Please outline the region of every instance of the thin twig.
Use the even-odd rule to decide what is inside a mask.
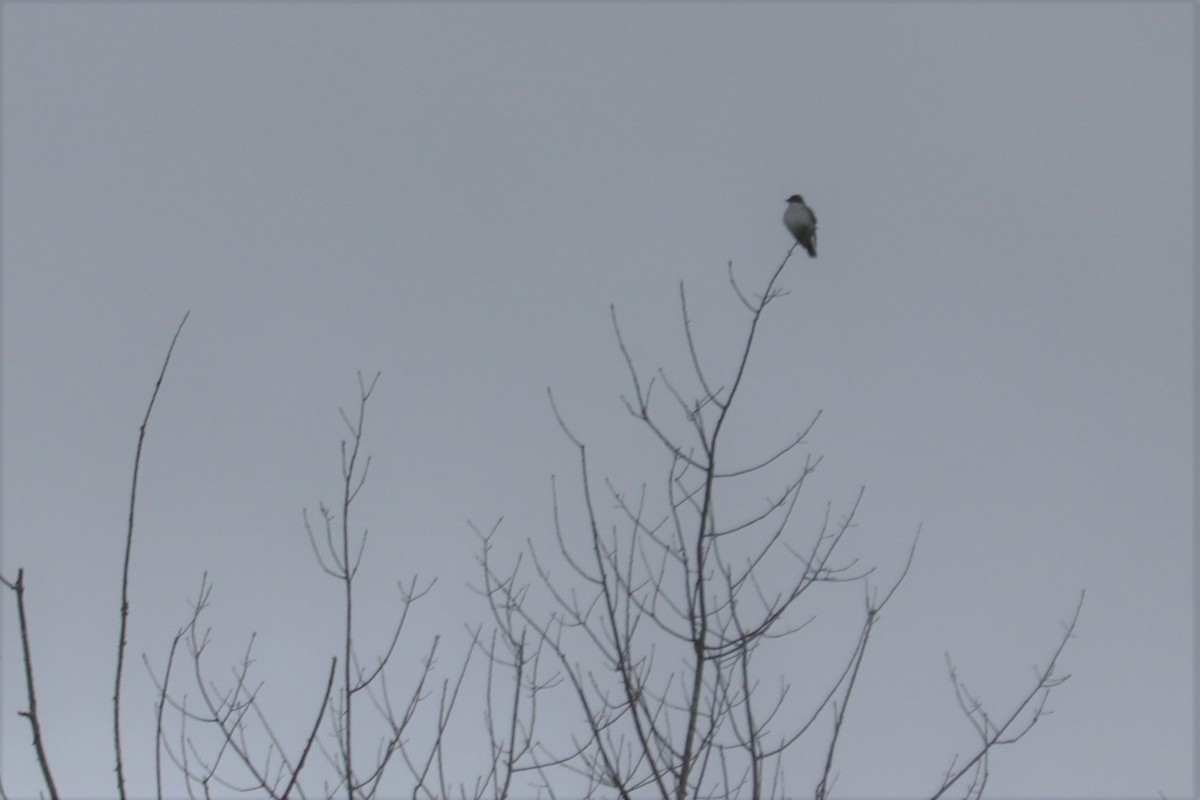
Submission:
[[[124,551],[121,586],[121,601],[119,615],[119,629],[113,700],[113,737],[118,793],[121,800],[125,800],[126,792],[120,727],[121,693],[129,611],[128,594],[137,489],[141,459],[147,427],[176,343],[189,315],[189,310],[184,315],[175,332],[163,362],[140,427],[132,475],[127,533]]]

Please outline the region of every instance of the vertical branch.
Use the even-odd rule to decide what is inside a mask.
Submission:
[[[113,728],[118,794],[121,800],[125,800],[126,794],[121,745],[120,718],[120,702],[129,608],[128,597],[129,572],[131,556],[137,488],[141,458],[147,427],[175,345],[190,312],[189,310],[183,317],[172,339],[158,376],[140,428],[132,476],[128,524],[124,552],[121,586],[121,600],[119,616],[119,630],[113,700]]]
[[[170,648],[162,682],[159,688],[159,695],[156,705],[156,731],[155,762],[156,796],[159,800],[163,797],[162,784],[162,753],[165,742],[165,731],[163,725],[164,712],[169,699],[168,688],[175,655],[180,641],[183,637],[185,631],[181,629],[176,633]],[[143,653],[143,660],[153,679],[153,672],[150,667],[148,658]]]
[[[362,419],[360,408],[359,426],[348,468],[346,468],[345,443],[342,444],[345,485],[342,508],[341,559],[344,568],[342,576],[344,592],[343,690],[344,731],[343,735],[346,796],[347,800],[354,800],[354,783],[352,761],[352,713],[353,691],[351,679],[352,645],[352,595],[354,572],[350,565],[349,542],[350,483],[360,438]]]
[[[433,674],[439,639],[435,638],[404,708],[397,708],[390,696],[385,668],[394,655],[406,652],[397,645],[409,611],[432,587],[436,581],[400,583],[401,609],[386,649],[372,666],[359,662],[354,642],[355,579],[364,554],[368,531],[364,528],[358,541],[352,541],[351,510],[367,478],[371,460],[364,447],[365,409],[380,375],[368,382],[360,372],[358,408],[340,412],[348,433],[342,437],[340,504],[320,504],[321,522],[311,521],[306,509],[303,523],[320,570],[339,583],[334,614],[344,622],[334,656],[328,666],[327,680],[319,707],[296,760],[288,757],[284,739],[273,730],[259,694],[265,682],[249,681],[253,637],[233,675],[233,685],[225,689],[206,677],[200,660],[209,643],[209,630],[199,628],[199,615],[207,605],[210,588],[205,577],[190,622],[180,631],[192,661],[193,682],[201,700],[199,710],[189,710],[188,695],[172,697],[167,685],[176,644],[167,663],[167,675],[159,684],[159,746],[181,771],[188,795],[209,797],[213,787],[241,793],[257,792],[276,799],[307,795],[299,775],[313,760],[314,751],[324,756],[335,774],[323,782],[322,796],[354,800],[370,800],[378,794],[386,770],[397,753],[411,765],[407,732],[421,705],[430,695],[426,685]],[[432,737],[431,754],[441,759],[450,714],[464,682],[474,641],[455,683],[445,683]],[[361,751],[364,732],[370,731],[362,720],[362,699],[371,701],[389,730],[378,743],[374,762],[355,751],[355,741]],[[162,734],[164,703],[178,713],[181,722],[179,746],[175,752]],[[214,733],[216,744],[207,755],[185,728],[195,722]],[[266,756],[256,758],[251,733],[255,726],[265,735]],[[314,527],[324,523],[323,543]],[[328,730],[329,747],[320,731]],[[355,701],[361,691],[367,697]],[[423,788],[418,782],[414,796]]]
[[[716,535],[714,516],[715,484],[719,475],[717,467],[717,450],[718,440],[728,418],[730,409],[744,378],[760,321],[768,304],[782,293],[775,285],[793,252],[794,245],[772,275],[758,301],[751,306],[752,316],[739,359],[736,364],[733,379],[723,400],[714,397],[718,411],[712,430],[700,443],[705,456],[702,498],[698,513],[695,548],[696,569],[693,590],[694,596],[689,602],[694,655],[692,686],[684,747],[680,764],[680,779],[676,791],[677,800],[684,800],[690,772],[694,764],[697,727],[699,722],[701,694],[705,684],[708,660],[707,641],[713,614],[708,607],[708,586],[707,557]],[[697,374],[705,391],[710,392],[701,370],[687,312],[685,296],[681,285],[682,312],[689,351]],[[648,416],[643,406],[643,420]]]
[[[339,578],[343,581],[344,593],[343,688],[344,762],[347,800],[353,800],[356,786],[352,761],[353,754],[352,743],[353,696],[361,686],[356,686],[352,681],[353,640],[352,633],[353,607],[353,584],[366,538],[365,532],[356,557],[352,564],[350,548],[350,512],[353,502],[366,479],[371,459],[367,458],[360,475],[356,470],[362,441],[366,405],[379,378],[378,372],[368,387],[359,373],[360,391],[359,407],[356,420],[351,421],[343,411],[342,415],[351,435],[350,450],[347,456],[347,442],[342,442],[343,484],[340,554],[341,568]]]
[[[53,800],[57,800],[58,795],[45,750],[39,721],[27,621],[24,600],[23,568],[19,570],[14,584],[0,577],[0,582],[16,594],[28,703],[29,707],[27,711],[19,712],[19,715],[29,720],[31,726],[36,757],[50,796]]]

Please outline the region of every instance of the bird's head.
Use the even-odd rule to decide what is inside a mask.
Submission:
[[[804,203],[803,199],[800,195],[796,194],[788,198],[787,203],[799,203],[803,204]]]

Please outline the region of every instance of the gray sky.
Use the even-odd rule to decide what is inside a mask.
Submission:
[[[551,546],[550,475],[577,500],[576,457],[544,399],[549,385],[598,469],[630,486],[661,480],[663,462],[619,403],[628,385],[607,315],[613,302],[642,368],[687,369],[676,295],[685,280],[702,349],[722,366],[746,323],[725,281],[730,260],[748,287],[762,284],[787,250],[783,198],[800,191],[820,216],[820,258],[793,261],[763,330],[740,434],[749,454],[823,414],[808,446],[825,460],[803,495],[801,521],[847,506],[865,484],[855,550],[894,577],[916,526],[924,526],[916,564],[881,625],[847,729],[837,792],[844,797],[911,797],[932,791],[951,757],[974,743],[944,673],[945,650],[985,701],[1004,709],[1052,648],[1082,589],[1088,602],[1062,666],[1073,678],[1052,696],[1053,714],[991,763],[994,797],[1192,796],[1194,784],[1193,289],[1193,4],[1133,3],[648,5],[26,4],[3,5],[3,575],[25,567],[42,711],[61,791],[74,797],[111,795],[110,696],[121,549],[136,430],[172,331],[191,310],[148,435],[134,563],[126,728],[131,790],[153,791],[151,693],[141,653],[160,664],[205,570],[214,582],[212,671],[221,675],[254,630],[268,709],[307,720],[337,638],[336,586],[319,572],[304,537],[301,510],[337,500],[339,408],[356,402],[356,371],[383,372],[366,423],[373,465],[358,517],[372,531],[363,628],[391,619],[391,582],[415,573],[440,578],[398,664],[413,665],[433,631],[445,634],[448,664],[466,645],[463,625],[485,621],[468,521],[487,527],[503,516],[499,545],[511,556],[526,537]],[[4,787],[18,798],[38,789],[25,720],[12,604],[4,597],[2,759]],[[805,683],[787,668],[820,638],[793,638],[764,670]],[[806,756],[798,756],[789,787],[811,794]]]

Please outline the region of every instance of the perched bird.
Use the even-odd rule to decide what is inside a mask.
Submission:
[[[811,257],[816,258],[817,222],[816,216],[806,204],[801,196],[797,194],[788,198],[788,207],[783,217],[784,224]]]

